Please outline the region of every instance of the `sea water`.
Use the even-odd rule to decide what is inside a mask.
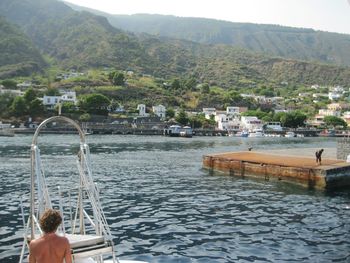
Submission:
[[[350,191],[343,190],[330,192],[314,191],[286,183],[237,178],[218,174],[212,175],[202,168],[202,156],[206,154],[244,150],[253,147],[253,151],[272,151],[313,155],[313,149],[326,148],[325,155],[335,152],[336,140],[328,138],[249,138],[215,137],[174,138],[155,136],[90,135],[87,139],[90,146],[94,178],[99,187],[102,204],[114,238],[118,258],[154,262],[346,262],[350,262]],[[22,197],[26,214],[28,210],[31,136],[21,135],[12,138],[0,137],[0,263],[18,262],[23,236],[23,227],[20,205]],[[77,180],[76,157],[79,147],[77,135],[40,135],[39,145],[49,187],[69,188]]]

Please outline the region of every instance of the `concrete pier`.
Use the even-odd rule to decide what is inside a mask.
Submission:
[[[332,159],[323,159],[321,165],[317,164],[314,158],[303,157],[282,155],[269,154],[257,152],[232,152],[228,153],[215,154],[203,156],[203,167],[210,170],[211,172],[216,171],[235,176],[246,177],[255,177],[267,180],[281,180],[291,182],[305,186],[309,188],[322,189],[330,189],[344,187],[350,187],[350,163],[347,163],[342,160]]]

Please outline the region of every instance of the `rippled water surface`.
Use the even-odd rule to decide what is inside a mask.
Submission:
[[[316,147],[331,148],[337,147],[335,140],[320,138],[265,138],[198,137],[193,139],[132,136],[100,136],[94,135],[87,137],[92,155],[94,177],[101,190],[101,198],[115,241],[118,257],[122,258],[145,260],[151,262],[332,262],[350,262],[350,191],[341,191],[328,193],[308,190],[288,184],[244,179],[220,175],[209,175],[207,171],[201,169],[203,154],[242,150],[246,150],[251,145],[255,150],[282,149],[291,150]],[[11,138],[0,137],[0,262],[18,262],[23,234],[22,219],[20,212],[20,199],[22,195],[26,206],[28,198],[30,165],[29,154],[31,136],[18,136]],[[78,144],[77,137],[72,135],[45,135],[40,138],[39,143],[49,185],[59,185],[63,188],[69,187],[77,178],[75,160]]]

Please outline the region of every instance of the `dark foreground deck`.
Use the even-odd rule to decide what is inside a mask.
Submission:
[[[310,188],[325,189],[330,189],[350,186],[350,163],[347,163],[342,160],[330,159],[323,159],[321,165],[317,164],[314,158],[282,155],[268,154],[256,152],[233,152],[229,153],[215,154],[203,156],[203,167],[212,171],[217,171],[236,176],[247,177],[255,177],[262,178],[266,180],[283,180],[303,185]]]

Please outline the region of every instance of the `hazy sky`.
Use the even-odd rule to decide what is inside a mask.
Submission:
[[[114,14],[128,14],[143,13],[173,15],[188,17],[199,17],[212,18],[237,22],[249,22],[256,23],[275,24],[298,27],[311,28],[327,31],[346,33],[350,34],[350,0],[65,0],[75,4],[92,8]]]

